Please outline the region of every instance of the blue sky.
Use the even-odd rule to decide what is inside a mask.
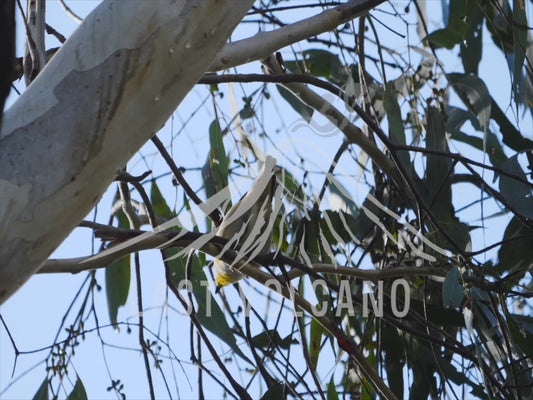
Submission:
[[[55,337],[58,323],[87,275],[83,273],[78,275],[60,274],[35,276],[1,307],[1,312],[15,340],[19,351],[33,351],[50,345]],[[76,351],[72,366],[82,379],[91,398],[114,398],[113,394],[105,390],[109,383],[108,369],[115,379],[121,379],[130,398],[147,398],[146,376],[135,333],[128,335],[126,327],[122,326],[119,334],[111,326],[101,329],[102,338],[107,345],[103,346],[96,333],[89,333]],[[269,85],[269,91],[274,97],[260,117],[271,130],[270,136],[276,138],[276,143],[254,136],[262,149],[277,158],[280,164],[291,167],[296,153],[306,155],[310,160],[309,165],[319,172],[328,169],[332,154],[343,138],[338,134],[322,138],[312,127],[303,127],[301,118],[278,96],[274,85]],[[166,287],[159,254],[156,250],[141,253],[146,325],[165,336],[167,332],[173,348],[183,365],[175,364],[173,368],[182,398],[195,397],[196,367],[190,364],[188,344],[184,337],[189,335],[189,320],[171,309],[168,324],[165,306]],[[197,87],[180,106],[160,133],[161,140],[168,145],[172,143],[172,152],[179,165],[190,168],[203,165],[209,144],[207,131],[210,123],[215,117],[207,87]],[[45,351],[18,356],[14,377],[20,379],[9,387],[15,358],[13,349],[4,329],[0,326],[0,397],[8,399],[32,398],[45,376],[43,359],[49,354]],[[488,39],[480,66],[480,73],[504,110],[510,99],[510,89],[507,64]],[[76,229],[52,257],[65,258],[91,254],[99,246],[99,242],[92,242],[91,232],[86,229]],[[151,144],[147,144],[129,165],[133,175],[152,168],[155,175],[166,173],[167,169]],[[68,37],[78,24],[66,15],[58,1],[47,1],[47,22]],[[501,238],[508,217],[501,217],[490,222],[491,229],[472,231],[474,248],[480,248]],[[169,175],[157,180],[170,205],[182,205],[182,193],[172,186]],[[133,281],[131,294],[127,304],[119,313],[119,320],[135,323],[137,312]],[[96,215],[98,221],[106,223],[115,188],[111,188],[103,197]],[[95,304],[102,326],[108,324],[105,290],[95,296]],[[84,0],[67,3],[80,15],[86,15],[99,1]],[[239,199],[249,186],[250,180],[236,177],[232,183],[233,199]],[[360,205],[366,194],[365,185],[346,179],[354,190],[354,201]],[[433,29],[441,26],[440,9],[428,2],[434,9],[429,13],[430,25]],[[192,170],[186,173],[194,189],[199,189],[202,183],[199,171]],[[465,199],[475,197],[472,187],[464,185],[464,196],[456,197],[456,206],[462,206]],[[161,376],[155,369],[153,374],[160,398],[167,396]],[[447,70],[463,71],[459,58],[447,57]],[[243,89],[238,85],[234,85],[235,97],[239,104],[244,91],[249,94],[253,91],[252,86]],[[17,55],[23,53],[23,37],[22,24],[18,23]],[[221,109],[223,121],[231,119],[231,108],[227,100]],[[244,122],[248,132],[259,132],[262,128],[258,122]],[[258,62],[239,68],[240,72],[260,72]],[[472,154],[471,149],[461,146],[452,149],[482,160],[482,154]],[[245,284],[258,308],[263,307],[263,298],[256,294]],[[254,26],[241,27],[237,35],[246,36],[255,30]],[[328,376],[330,364],[326,362],[318,365],[323,376]],[[405,47],[403,40],[391,34],[385,38]],[[489,215],[499,210],[489,202],[485,214]],[[526,131],[531,127],[531,119],[525,117],[522,128]],[[47,35],[47,48],[58,45],[53,38]],[[215,396],[221,392],[214,384],[207,393]],[[322,117],[315,117],[314,126],[321,126],[326,122]],[[96,277],[104,285],[104,271],[98,271]],[[290,332],[291,326],[283,326],[282,337]],[[283,52],[286,59],[291,59],[291,51],[286,48]],[[236,157],[235,149],[228,146],[231,159]],[[310,182],[318,187],[322,182],[320,178]],[[226,99],[230,96],[228,89],[224,88]],[[292,18],[299,19],[299,13],[293,13]],[[192,220],[185,219],[184,224],[192,224]],[[192,113],[197,114],[185,125]],[[16,84],[23,91],[23,82]],[[403,30],[402,23],[394,29]],[[343,164],[339,164],[339,171],[343,172]],[[295,45],[296,50],[307,46]],[[10,101],[15,99],[17,95],[11,94]],[[249,171],[255,176],[257,169]],[[171,385],[175,382],[169,374]],[[72,388],[66,387],[64,395]],[[87,218],[93,220],[93,212]],[[469,220],[477,218],[469,214]],[[221,352],[228,348],[220,346]],[[234,367],[236,375],[240,369]]]

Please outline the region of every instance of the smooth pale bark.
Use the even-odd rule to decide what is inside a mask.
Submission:
[[[337,26],[354,19],[385,2],[385,0],[351,0],[334,8],[329,9],[316,15],[271,31],[262,31],[252,37],[229,43],[218,53],[209,67],[208,71],[218,71],[228,69],[242,64],[265,59],[275,52],[282,48],[322,33],[334,30]]]
[[[179,103],[202,75],[254,0],[178,0],[174,1],[108,0],[99,5],[85,20],[12,107],[5,113],[0,140],[0,305],[35,273],[52,252],[91,209],[122,167],[149,138],[161,128]]]

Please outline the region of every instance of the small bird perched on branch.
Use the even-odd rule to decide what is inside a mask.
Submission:
[[[276,185],[276,177],[275,173],[276,161],[273,157],[267,156],[258,177],[248,192],[230,209],[217,230],[217,235],[229,240],[222,250],[221,255],[228,249],[237,250],[237,255],[233,261],[232,265],[215,258],[215,277],[217,285],[217,292],[223,287],[235,283],[245,276],[234,266],[240,261],[245,262],[254,258],[258,255],[268,253],[272,243],[272,228],[275,217],[272,213],[272,201]]]

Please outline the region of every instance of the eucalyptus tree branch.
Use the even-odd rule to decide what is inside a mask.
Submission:
[[[329,83],[317,79],[320,85],[345,100],[348,104],[365,122],[391,152],[393,160],[389,159],[361,130],[350,122],[343,114],[324,99],[301,83],[284,83],[285,87],[290,90],[305,103],[321,113],[344,133],[348,142],[357,144],[372,158],[374,163],[393,179],[399,188],[403,189],[405,195],[412,197],[423,210],[435,226],[463,257],[467,257],[466,253],[446,231],[419,194],[413,180],[399,161],[393,144],[382,129],[356,102],[353,96],[346,96],[342,90]],[[263,65],[267,68],[268,72],[280,75],[285,72],[276,58],[271,55],[268,59],[263,60]]]
[[[218,258],[225,262],[232,263],[237,253],[231,250],[220,253],[220,249],[226,240],[215,236],[198,234],[186,231],[174,232],[146,232],[135,230],[129,230],[111,227],[107,229],[100,229],[100,236],[126,239],[131,238],[129,246],[126,242],[117,250],[111,249],[104,251],[106,255],[88,258],[84,264],[91,262],[93,267],[107,265],[115,259],[130,253],[135,246],[136,251],[148,245],[159,248],[174,246],[185,247],[192,246],[203,236],[207,236],[214,242],[206,242],[197,249]],[[350,355],[360,368],[364,376],[369,380],[376,391],[385,399],[397,399],[392,392],[362,354],[353,340],[340,331],[335,323],[325,316],[316,316],[312,305],[299,295],[289,283],[286,287],[280,287],[278,292],[289,300],[293,301],[296,307],[302,309],[318,321],[333,337],[337,338],[340,347]],[[246,275],[264,285],[268,282],[277,281],[270,275],[261,270],[261,265],[255,261],[241,261],[235,263],[235,268],[240,270]],[[47,263],[41,268],[41,272],[60,272],[51,270]],[[56,268],[61,265],[55,264]]]
[[[344,114],[321,96],[302,83],[296,82],[290,82],[289,78],[283,85],[297,96],[301,100],[309,106],[322,114],[344,134],[348,143],[352,144],[356,144],[371,157],[380,168],[390,176],[394,177],[397,176],[396,169],[394,163],[363,133],[361,129],[350,122],[344,115]],[[271,56],[263,60],[263,64],[266,68],[269,74],[274,74],[279,77],[285,73],[276,58]],[[292,74],[285,74],[291,78]]]
[[[65,259],[49,259],[37,273],[43,274],[50,273],[78,273],[89,270],[105,268],[116,260],[135,252],[152,249],[172,247],[185,248],[191,246],[202,237],[208,235],[209,241],[195,249],[232,264],[236,255],[235,250],[228,250],[221,254],[221,250],[227,242],[227,239],[212,235],[186,231],[151,232],[139,230],[123,229],[91,222],[85,220],[80,226],[94,228],[96,236],[114,243],[126,245],[118,249],[111,248],[97,255]],[[402,267],[377,270],[365,270],[330,264],[319,263],[313,264],[312,268],[301,264],[282,254],[257,256],[254,260],[247,262],[256,265],[270,265],[278,263],[284,263],[292,268],[287,274],[288,279],[292,280],[307,274],[315,275],[319,273],[335,274],[349,276],[371,281],[404,276],[426,276],[445,277],[448,270],[441,267]],[[472,284],[491,291],[499,292],[502,286],[495,282],[491,282],[479,277],[472,276],[463,278]],[[240,261],[234,265],[245,274],[253,277],[253,270],[249,271],[245,262]]]
[[[373,385],[384,398],[394,398],[377,373],[368,363],[364,357],[359,351],[352,339],[348,337],[338,328],[337,324],[325,317],[315,316],[314,307],[303,298],[295,292],[294,288],[289,284],[277,291],[288,299],[292,299],[296,307],[305,311],[315,318],[329,332],[337,339],[341,348],[348,352],[360,367],[364,375],[371,381]],[[204,235],[190,232],[159,232],[155,233],[115,228],[103,228],[98,224],[87,223],[83,225],[92,225],[98,229],[99,235],[119,241],[146,234],[142,241],[133,244],[134,247],[144,247],[149,248],[148,244],[168,247],[173,246],[185,247]],[[268,257],[272,259],[274,263],[278,262],[285,263],[287,257],[274,257],[270,255],[258,257],[259,262],[253,260],[246,263],[240,261],[235,267],[249,277],[267,286],[267,282],[279,283],[279,280],[273,279],[271,275],[261,270],[261,264],[268,263]],[[213,243],[208,243],[198,249],[219,258],[226,262],[231,262],[235,256],[235,252],[228,251],[221,255],[219,254],[220,248],[224,246],[225,239],[212,236]],[[348,275],[350,271],[346,269],[324,264],[317,264],[309,272],[315,277],[318,271],[342,273]],[[440,276],[444,275],[443,271],[426,268],[399,268],[397,272],[408,274],[418,273]],[[378,271],[384,275],[394,274],[388,270],[376,271],[376,275],[368,278],[377,278]],[[110,252],[113,257],[119,257],[121,252]],[[96,260],[101,262],[106,258],[101,258]],[[125,249],[132,252],[131,246]]]
[[[80,226],[95,229],[96,236],[113,243],[126,245],[119,249],[108,248],[107,253],[100,253],[97,257],[92,256],[64,259],[49,259],[38,272],[40,273],[77,273],[93,269],[104,268],[116,260],[134,252],[165,247],[179,247],[184,248],[189,246],[206,234],[184,231],[151,232],[139,230],[123,229],[91,222],[85,220]],[[390,277],[415,274],[426,275],[445,276],[445,271],[440,268],[426,267],[405,267],[381,270],[364,270],[328,264],[313,264],[313,269],[299,268],[293,260],[285,256],[279,254],[273,257],[269,255],[262,255],[255,258],[261,264],[266,264],[282,262],[295,268],[288,272],[288,276],[291,280],[303,275],[307,272],[320,272],[340,274],[370,280],[377,280]],[[197,250],[226,261],[231,264],[234,258],[234,252],[229,250],[220,255],[220,249],[227,243],[227,239],[210,234],[210,240]],[[240,268],[241,263],[235,268]]]
[[[45,24],[45,29],[47,34],[52,35],[62,44],[66,41],[66,37],[59,32],[54,28],[48,24]],[[46,52],[47,60],[48,62],[48,49]]]
[[[472,165],[495,172],[496,174],[503,175],[522,183],[528,185],[533,189],[533,184],[526,179],[516,175],[499,167],[486,164],[474,160],[458,153],[446,152],[433,149],[407,145],[391,144],[391,147],[396,150],[411,151],[429,155],[434,155],[448,158],[459,161],[464,164]]]
[[[140,222],[137,214],[132,204],[131,199],[129,188],[127,183],[121,180],[118,184],[121,203],[122,207],[121,207],[129,222],[131,229],[140,229]]]
[[[332,264],[317,263],[312,265],[312,269],[318,273],[323,273],[349,276],[365,280],[374,281],[397,277],[410,276],[430,276],[445,277],[448,271],[440,267],[402,267],[373,270],[367,270],[350,267],[340,266]],[[304,270],[294,268],[287,273],[290,280],[295,279],[306,274]]]
[[[46,25],[45,18],[45,8],[46,4],[45,0],[36,0],[34,1],[28,1],[27,13],[26,20],[27,38],[24,59],[23,63],[26,85],[29,85],[30,83],[44,67],[46,62],[45,35],[45,29]]]
[[[67,14],[72,17],[75,21],[79,23],[83,22],[83,18],[82,18],[70,9],[64,0],[59,0],[60,5],[61,5]]]
[[[213,72],[231,68],[243,64],[267,58],[271,54],[282,48],[316,35],[333,30],[338,26],[359,16],[383,3],[386,0],[351,0],[337,7],[325,11],[317,15],[280,28],[269,32],[261,32],[252,37],[227,44],[216,56],[207,70]]]
[[[441,278],[446,277],[449,271],[450,266],[443,265],[436,267],[412,267],[408,266],[376,270],[365,270],[357,268],[348,267],[331,264],[315,263],[311,268],[317,273],[321,273],[343,275],[370,281],[376,281],[393,278],[412,276],[430,276]],[[486,290],[499,293],[504,289],[503,280],[501,279],[494,282],[489,281],[479,276],[463,276],[462,279],[466,282]],[[305,275],[305,270],[294,268],[288,272],[288,278],[291,280]]]
[[[108,248],[105,252],[99,253],[97,257],[93,255],[89,256],[65,259],[50,259],[45,262],[37,273],[77,273],[94,269],[105,268],[112,263],[117,260],[132,253],[144,250],[155,249],[172,241],[172,246],[179,247],[186,247],[199,238],[201,234],[190,232],[183,234],[180,238],[175,240],[179,232],[151,232],[118,228],[110,226],[90,223],[85,222],[82,226],[94,225],[96,235],[104,240],[110,240],[116,245],[121,244],[133,238],[127,245],[117,249],[112,247]],[[209,243],[206,248],[199,249],[209,254],[218,254],[214,244]]]

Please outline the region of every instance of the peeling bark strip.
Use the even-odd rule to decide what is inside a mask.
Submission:
[[[209,64],[253,3],[253,0],[182,0],[150,2],[143,0],[109,0],[102,3],[90,14],[5,115],[0,136],[0,287],[0,305],[35,273],[52,252],[91,209],[124,164],[166,121],[176,107],[206,70]]]
[[[28,86],[43,68],[46,62],[45,35],[45,29],[46,23],[45,18],[46,0],[28,0],[27,5],[27,21],[26,44],[23,65],[26,85]]]

